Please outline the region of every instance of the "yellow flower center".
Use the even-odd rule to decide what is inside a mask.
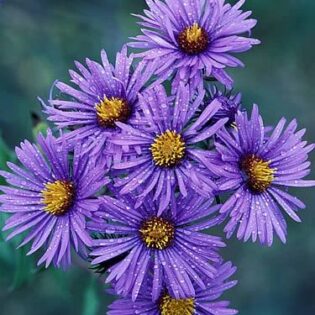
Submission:
[[[160,309],[161,315],[193,315],[195,311],[195,303],[194,298],[179,299],[175,299],[170,296],[167,294],[161,298],[160,305]]]
[[[139,231],[142,239],[148,248],[152,248],[161,250],[167,248],[171,243],[174,238],[174,226],[168,221],[162,218],[158,217],[153,217],[143,223]]]
[[[241,166],[243,170],[247,177],[247,181],[248,185],[253,191],[261,193],[265,191],[271,184],[274,178],[275,169],[270,167],[270,161],[265,161],[258,157],[254,155],[250,155],[241,161]]]
[[[179,34],[178,39],[178,43],[180,48],[186,53],[190,55],[195,55],[204,52],[207,48],[209,44],[209,37],[207,32],[201,27],[196,23],[193,24],[193,25],[186,28]]]
[[[49,213],[53,215],[62,215],[67,212],[72,205],[75,193],[74,187],[73,183],[65,181],[58,180],[52,183],[47,183],[44,190],[42,192],[42,203],[45,205],[44,210]]]
[[[186,148],[185,143],[182,138],[180,134],[178,134],[174,131],[168,130],[159,136],[157,136],[150,148],[152,155],[154,161],[157,166],[161,166],[168,167],[174,166],[184,157]]]
[[[123,99],[115,97],[109,99],[105,97],[100,103],[95,105],[96,112],[99,125],[103,127],[107,127],[111,128],[115,127],[115,122],[119,121],[124,123],[129,117],[131,112],[127,102]]]

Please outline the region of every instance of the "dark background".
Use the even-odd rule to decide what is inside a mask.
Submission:
[[[36,96],[47,97],[54,79],[68,80],[67,69],[72,68],[74,59],[82,61],[87,57],[98,60],[101,48],[105,48],[112,59],[115,53],[129,37],[138,34],[136,20],[129,13],[140,13],[145,6],[144,0],[92,0],[88,1],[44,0],[2,0],[0,7],[0,136],[0,168],[6,159],[14,159],[11,150],[24,138],[32,139],[34,131],[32,127],[31,111],[41,113]],[[245,105],[248,109],[254,101],[258,103],[267,124],[275,124],[283,115],[290,119],[297,117],[301,127],[306,127],[308,131],[306,136],[309,141],[315,140],[315,103],[314,75],[315,71],[314,55],[315,47],[315,0],[248,0],[244,8],[252,11],[259,22],[252,35],[262,40],[262,45],[241,56],[247,67],[231,71],[235,79],[236,89],[243,92]],[[240,284],[226,295],[239,310],[241,315],[315,315],[315,206],[314,190],[301,190],[294,191],[306,202],[307,209],[301,213],[303,224],[297,224],[289,221],[289,235],[286,247],[277,241],[272,248],[262,248],[255,244],[244,244],[231,240],[224,252],[225,258],[233,261],[238,267],[237,278]],[[35,269],[33,257],[25,257],[25,250],[15,250],[16,241],[5,244],[0,233],[0,314],[15,315],[92,315],[105,314],[108,298],[98,278],[89,271],[81,267],[79,262],[66,273],[51,269],[47,271]]]

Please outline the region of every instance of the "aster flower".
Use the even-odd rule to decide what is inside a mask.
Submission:
[[[118,300],[112,303],[109,307],[108,315],[134,315],[138,314],[155,315],[168,315],[172,314],[177,315],[191,315],[195,314],[214,315],[231,315],[239,313],[234,309],[229,308],[229,301],[218,301],[218,300],[224,292],[237,284],[237,281],[230,281],[229,278],[235,273],[236,268],[229,262],[220,266],[213,280],[206,280],[206,289],[197,288],[195,296],[182,299],[176,299],[169,295],[167,290],[164,291],[158,300],[152,301],[151,293],[145,286],[142,290],[137,301],[133,301],[130,296]]]
[[[158,299],[162,292],[162,288],[166,285],[171,295],[177,298],[191,297],[195,296],[195,287],[206,289],[206,280],[215,277],[217,268],[214,266],[222,260],[216,250],[224,245],[220,238],[199,232],[221,223],[223,219],[222,215],[217,215],[218,205],[211,207],[212,200],[206,199],[194,194],[189,194],[186,198],[173,196],[171,206],[162,215],[158,217],[158,204],[152,201],[152,197],[148,196],[141,207],[135,211],[134,200],[129,196],[120,197],[121,201],[108,196],[101,197],[102,205],[99,211],[95,213],[94,220],[89,223],[89,230],[112,235],[113,239],[95,239],[93,249],[90,255],[94,258],[91,264],[99,264],[112,259],[124,253],[128,253],[127,257],[109,269],[109,274],[105,282],[115,284],[115,289],[118,294],[125,296],[131,294],[132,300],[136,299],[144,283],[144,277],[152,273],[153,281],[150,288],[153,300]]]
[[[137,93],[142,90],[153,73],[154,63],[147,67],[145,62],[141,62],[133,72],[132,66],[133,57],[127,55],[127,50],[125,46],[121,52],[117,54],[115,67],[110,64],[107,57],[106,53],[103,49],[101,53],[102,64],[86,59],[87,68],[79,62],[74,62],[80,73],[70,70],[70,75],[74,84],[78,86],[78,90],[62,82],[57,82],[56,86],[64,96],[68,96],[68,99],[51,99],[48,106],[44,105],[44,111],[48,116],[48,120],[55,122],[59,128],[67,128],[72,130],[64,136],[69,143],[74,145],[77,141],[86,142],[97,152],[103,152],[108,137],[119,130],[115,127],[115,122],[119,121],[131,124],[142,123],[137,121]]]
[[[46,263],[47,268],[52,261],[57,266],[67,267],[71,262],[71,246],[80,254],[85,254],[85,246],[90,246],[92,241],[86,229],[86,219],[90,217],[92,212],[98,210],[99,202],[93,197],[108,181],[104,175],[104,164],[96,165],[94,159],[83,154],[81,145],[76,145],[74,152],[69,152],[65,144],[57,144],[57,140],[48,132],[47,137],[38,136],[39,147],[27,141],[21,143],[21,147],[16,149],[16,154],[23,167],[11,163],[7,163],[12,173],[1,171],[0,173],[12,187],[0,186],[1,191],[5,194],[0,195],[0,212],[12,213],[11,217],[6,221],[3,231],[14,229],[8,236],[7,240],[28,230],[20,247],[32,241],[32,245],[28,254],[32,254],[41,248],[46,250],[37,264]],[[73,162],[68,162],[69,156],[73,156]]]
[[[242,62],[231,54],[248,51],[253,45],[259,44],[258,40],[240,36],[249,31],[256,25],[256,20],[248,18],[252,12],[244,12],[240,9],[246,0],[241,0],[233,6],[224,3],[224,0],[212,0],[208,1],[200,0],[145,0],[150,9],[144,11],[145,16],[135,15],[143,21],[138,24],[143,25],[142,35],[135,37],[129,46],[136,48],[145,49],[145,51],[136,55],[150,61],[159,59],[158,75],[166,78],[175,71],[177,75],[174,81],[175,85],[181,80],[189,79],[192,86],[196,87],[202,79],[202,75],[211,76],[230,88],[233,82],[226,72],[224,68],[243,66]]]
[[[212,180],[212,176],[217,175],[221,172],[211,160],[212,152],[198,148],[195,144],[210,138],[226,123],[227,119],[223,119],[210,126],[203,128],[208,121],[219,109],[221,105],[216,99],[205,108],[197,119],[192,119],[196,111],[202,103],[205,93],[203,89],[199,90],[196,98],[191,98],[188,87],[180,85],[175,98],[168,98],[164,89],[161,85],[147,91],[139,97],[139,104],[142,109],[144,123],[136,129],[122,123],[116,123],[124,132],[112,138],[112,142],[117,145],[126,146],[135,150],[139,156],[133,157],[113,165],[113,169],[126,171],[128,176],[116,180],[116,187],[122,187],[120,193],[125,194],[136,191],[139,187],[142,191],[138,198],[138,207],[149,192],[154,191],[154,200],[160,199],[159,214],[167,207],[171,197],[171,192],[178,188],[182,195],[186,196],[189,188],[206,197],[211,197],[216,189],[216,186]]]
[[[212,117],[212,121],[216,121],[224,118],[228,118],[227,125],[232,126],[235,122],[235,117],[241,110],[242,105],[241,100],[242,102],[242,97],[241,93],[233,94],[232,91],[227,91],[223,92],[219,90],[215,87],[209,89],[210,97],[210,101],[216,99],[220,102],[221,106],[221,107],[216,114]]]
[[[237,132],[230,133],[223,129],[218,133],[219,141],[215,144],[220,156],[219,162],[230,175],[221,178],[220,189],[233,192],[230,197],[221,208],[221,213],[229,213],[230,219],[225,228],[228,238],[232,235],[237,228],[237,237],[246,241],[251,237],[253,242],[258,239],[262,244],[271,245],[273,241],[273,231],[278,235],[282,242],[286,242],[286,222],[281,209],[295,221],[301,222],[296,212],[306,206],[298,198],[294,197],[287,192],[287,187],[307,187],[315,185],[315,181],[302,179],[310,173],[308,155],[313,149],[314,145],[307,145],[307,141],[301,140],[306,130],[296,131],[298,125],[294,119],[284,130],[286,121],[283,117],[273,131],[270,136],[266,136],[262,118],[259,114],[256,104],[249,119],[246,113],[239,113],[236,117]]]

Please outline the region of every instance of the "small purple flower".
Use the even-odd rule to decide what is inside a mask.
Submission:
[[[235,117],[241,110],[242,105],[241,100],[242,102],[242,97],[241,93],[234,94],[233,95],[231,91],[223,93],[223,92],[219,90],[216,87],[211,90],[210,91],[210,100],[215,100],[215,99],[221,103],[221,107],[218,111],[212,118],[213,121],[217,121],[221,119],[228,118],[227,125],[232,126],[234,125],[235,121]]]
[[[48,120],[55,122],[59,128],[67,128],[71,131],[64,135],[65,139],[74,145],[78,141],[83,141],[89,143],[96,152],[103,152],[107,138],[119,130],[114,123],[118,121],[127,123],[132,125],[139,123],[137,116],[137,93],[142,90],[154,71],[154,64],[147,66],[145,62],[141,62],[133,71],[132,67],[133,57],[127,55],[127,49],[125,46],[121,52],[117,54],[115,67],[110,64],[107,57],[106,53],[103,49],[101,53],[102,64],[86,59],[87,68],[77,61],[75,63],[80,73],[70,70],[70,74],[72,81],[80,89],[76,89],[59,81],[56,85],[60,92],[68,96],[68,99],[53,99],[49,101],[49,106],[44,105],[45,112],[48,116]]]
[[[294,119],[285,130],[284,128],[286,121],[283,117],[269,136],[266,135],[264,125],[256,104],[249,120],[246,113],[239,113],[236,117],[236,131],[230,133],[223,129],[218,133],[219,141],[215,144],[220,156],[219,164],[230,174],[221,178],[220,189],[234,192],[221,208],[221,213],[229,213],[230,219],[224,230],[229,238],[238,226],[237,237],[246,241],[251,237],[253,241],[259,240],[262,244],[271,246],[273,239],[274,230],[282,241],[286,242],[286,222],[280,208],[284,210],[293,220],[300,222],[297,211],[305,206],[299,199],[290,195],[287,191],[287,187],[309,187],[315,185],[315,181],[302,179],[310,173],[309,167],[308,154],[314,149],[314,144],[309,145],[301,139],[306,130],[296,131],[298,125]]]
[[[206,289],[206,281],[216,276],[216,264],[222,261],[217,251],[219,248],[225,246],[219,237],[212,236],[199,232],[222,222],[223,216],[217,214],[218,206],[211,207],[212,200],[203,198],[195,194],[189,194],[186,198],[173,196],[171,206],[162,215],[158,217],[158,204],[152,201],[152,197],[148,196],[141,207],[135,211],[133,199],[129,196],[121,197],[122,201],[107,196],[100,198],[104,205],[95,213],[93,221],[89,223],[89,227],[93,232],[111,234],[113,239],[102,239],[94,240],[94,249],[90,254],[94,259],[91,264],[98,264],[112,259],[124,253],[129,253],[126,258],[109,269],[109,274],[105,282],[115,284],[115,289],[118,294],[125,296],[131,294],[132,300],[136,300],[145,280],[145,276],[152,274],[153,279],[150,289],[153,301],[160,297],[164,285],[168,288],[171,295],[177,298],[195,297],[195,287]]]
[[[142,31],[143,35],[133,38],[134,42],[128,44],[132,47],[146,50],[136,55],[150,61],[159,59],[159,66],[156,73],[160,76],[166,78],[175,71],[177,75],[174,81],[175,85],[181,80],[190,80],[190,84],[194,87],[198,86],[203,75],[212,76],[230,88],[233,82],[225,71],[225,67],[234,67],[243,66],[242,62],[231,54],[248,51],[253,45],[260,44],[258,40],[240,36],[247,33],[256,25],[256,20],[247,18],[251,15],[250,11],[244,12],[240,9],[246,0],[241,0],[233,6],[224,3],[224,0],[154,0],[145,0],[150,9],[144,11],[145,16],[135,15],[142,20],[139,24],[144,27]]]
[[[232,281],[228,279],[235,273],[236,268],[229,262],[220,266],[214,278],[210,280],[206,280],[206,289],[197,288],[195,296],[181,299],[176,299],[169,295],[167,289],[163,291],[159,299],[155,301],[152,301],[151,291],[144,287],[141,291],[137,300],[133,301],[131,296],[115,301],[109,307],[108,315],[135,315],[139,314],[154,315],[168,315],[172,314],[187,315],[201,314],[208,315],[233,315],[238,313],[237,310],[229,308],[230,303],[227,301],[217,301],[226,290],[230,289],[236,285],[238,281]]]
[[[124,131],[111,139],[112,142],[117,145],[133,148],[138,153],[138,157],[133,157],[113,165],[114,169],[127,171],[128,176],[116,180],[116,187],[123,187],[119,193],[126,194],[135,191],[139,188],[143,190],[138,198],[137,207],[151,191],[154,191],[154,200],[160,200],[159,209],[159,215],[167,207],[170,201],[172,191],[178,189],[183,196],[187,196],[187,191],[191,188],[201,195],[211,198],[216,187],[212,179],[213,175],[218,175],[221,171],[212,161],[212,152],[198,148],[196,144],[210,138],[226,123],[227,119],[223,119],[208,127],[204,127],[209,120],[220,108],[220,104],[216,99],[206,107],[195,120],[195,113],[202,103],[205,93],[204,89],[200,89],[196,98],[191,98],[188,86],[180,85],[176,96],[168,97],[163,86],[157,86],[153,89],[147,90],[144,94],[139,96],[139,103],[143,113],[143,125],[134,128],[122,123],[116,123]],[[126,156],[131,155],[127,151]]]
[[[23,167],[18,166],[12,163],[7,163],[12,173],[1,171],[0,173],[12,187],[1,186],[0,190],[5,194],[0,195],[0,212],[14,213],[6,222],[4,230],[14,229],[8,236],[7,240],[28,230],[29,231],[20,246],[32,242],[31,250],[27,254],[31,254],[44,247],[46,251],[37,264],[46,263],[47,268],[52,261],[57,267],[67,267],[71,262],[71,247],[75,247],[75,251],[86,256],[86,246],[90,246],[92,241],[86,229],[86,218],[91,217],[91,213],[98,209],[99,201],[93,197],[108,181],[104,175],[104,165],[96,165],[94,159],[86,155],[82,155],[82,148],[78,143],[75,147],[74,152],[69,152],[64,144],[57,144],[57,140],[53,137],[50,131],[45,139],[42,135],[38,136],[39,148],[27,141],[21,143],[21,148],[16,148],[16,154]],[[69,162],[70,153],[73,161]]]

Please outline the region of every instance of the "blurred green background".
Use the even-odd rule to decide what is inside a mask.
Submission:
[[[99,51],[104,47],[112,58],[130,36],[137,34],[138,30],[135,19],[129,13],[140,13],[145,6],[144,0],[79,0],[75,1],[57,0],[2,0],[0,8],[0,132],[2,139],[0,143],[0,168],[4,167],[4,160],[14,159],[11,150],[24,138],[32,139],[32,127],[31,112],[41,113],[36,96],[47,97],[54,79],[68,80],[67,69],[72,68],[74,59],[83,61],[86,56],[99,60]],[[254,36],[262,40],[262,45],[241,56],[247,67],[231,71],[235,79],[236,89],[243,92],[245,105],[249,108],[253,102],[258,103],[267,123],[272,125],[284,115],[290,119],[297,117],[301,127],[307,127],[308,131],[306,136],[309,141],[315,141],[315,87],[315,65],[314,61],[315,41],[315,0],[248,0],[245,7],[253,12],[259,23],[254,32]],[[241,315],[315,315],[315,199],[314,190],[296,190],[297,195],[305,201],[307,208],[302,214],[303,224],[289,223],[288,243],[285,247],[277,241],[272,248],[262,248],[257,245],[239,243],[234,240],[229,241],[224,253],[225,258],[233,261],[238,267],[237,278],[240,284],[226,295],[239,310]],[[15,251],[16,242],[4,243],[0,234],[0,314],[15,315],[93,315],[106,314],[106,306],[109,300],[99,279],[79,262],[66,273],[54,270],[35,270],[33,257],[25,257],[25,250]]]

